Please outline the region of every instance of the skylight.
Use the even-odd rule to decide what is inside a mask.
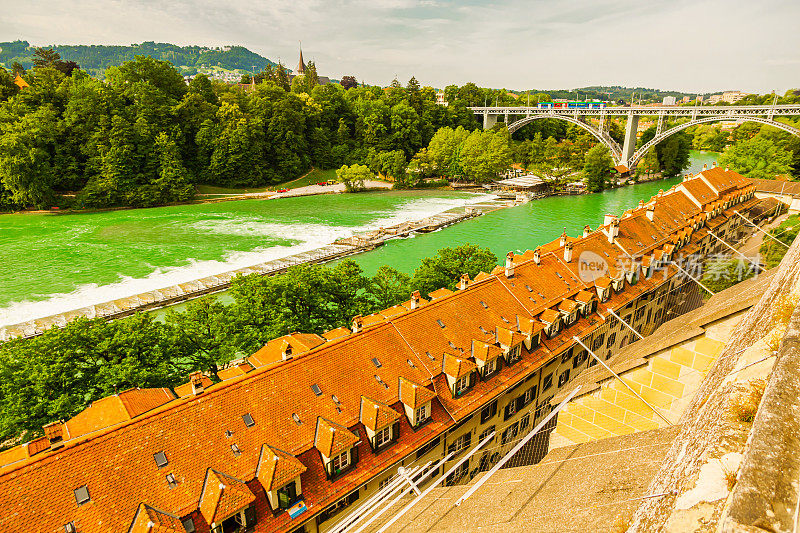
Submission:
[[[336,395],[332,395],[331,397],[333,402],[337,404],[337,405],[341,403],[339,399]]]
[[[442,320],[438,319],[436,320],[437,324],[442,328],[446,327]]]
[[[449,346],[454,349],[456,348],[455,344],[451,341],[448,341]]]
[[[435,357],[428,351],[426,351],[426,354],[431,361],[435,360]]]
[[[322,395],[322,392],[320,388],[317,384],[312,384],[311,387],[312,391],[314,392],[316,396],[318,396]]]
[[[177,480],[176,479],[172,473],[166,475],[166,480],[170,488],[174,488],[177,484]]]
[[[297,425],[301,425],[302,422],[301,421],[300,416],[293,412],[292,417],[294,421]]]
[[[416,368],[415,364],[409,359],[407,359],[407,364],[412,368]]]
[[[230,447],[234,455],[238,457],[241,453],[241,451],[238,446],[234,443],[230,445]]]
[[[380,368],[382,365],[380,361],[376,358],[372,358],[372,361],[376,368]]]
[[[244,422],[247,427],[252,427],[255,425],[255,421],[250,413],[245,413],[242,417]]]
[[[480,303],[483,307],[488,309],[488,305],[486,304],[487,303],[481,300]]]
[[[157,452],[153,455],[155,461],[158,468],[162,468],[168,464],[167,456],[166,458],[165,452],[161,451]]]
[[[90,501],[90,497],[87,485],[84,485],[74,490],[74,496],[77,504],[81,505]]]

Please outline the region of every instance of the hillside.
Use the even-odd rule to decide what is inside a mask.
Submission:
[[[60,54],[62,59],[76,61],[80,67],[93,75],[101,76],[108,66],[117,65],[132,59],[137,55],[146,55],[156,59],[169,61],[179,69],[182,74],[194,74],[205,69],[220,68],[226,70],[240,70],[250,72],[254,66],[257,72],[269,66],[275,66],[274,62],[241,46],[228,46],[220,48],[214,48],[198,46],[180,46],[168,43],[157,43],[150,41],[127,46],[121,45],[49,45],[44,48],[51,48]],[[10,67],[15,61],[27,68],[31,66],[35,48],[26,41],[15,41],[11,42],[0,42],[0,64]]]

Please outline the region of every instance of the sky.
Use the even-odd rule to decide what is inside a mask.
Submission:
[[[731,90],[763,93],[800,87],[800,0],[673,0],[669,1],[629,0],[217,0],[0,0],[0,41],[23,39],[35,45],[60,44],[126,44],[149,41],[215,46],[238,44],[295,68],[301,39],[305,60],[314,59],[321,74],[336,78],[350,74],[370,84],[388,85],[395,76],[404,83],[413,75],[423,84],[439,88],[471,81],[481,86],[518,90],[572,88],[596,85],[637,86],[698,93]]]

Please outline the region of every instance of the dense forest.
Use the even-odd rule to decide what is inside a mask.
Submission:
[[[139,44],[123,45],[54,45],[46,47],[53,50],[66,60],[74,61],[80,65],[83,70],[96,77],[103,77],[106,68],[134,60],[136,56],[141,55],[169,62],[180,70],[182,74],[193,75],[202,67],[220,67],[227,70],[243,70],[250,72],[253,67],[260,70],[276,66],[274,62],[241,46],[231,46],[220,48],[193,46],[180,46],[168,43],[158,43],[150,41]],[[15,62],[27,69],[33,67],[36,49],[26,41],[15,41],[11,42],[0,42],[0,63],[10,69]]]

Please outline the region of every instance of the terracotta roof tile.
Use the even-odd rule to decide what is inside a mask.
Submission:
[[[255,366],[259,367],[275,363],[284,360],[284,353],[292,357],[304,353],[325,343],[325,339],[315,334],[297,333],[293,333],[269,341],[260,349],[248,358],[249,362]]]
[[[351,334],[351,330],[345,327],[340,327],[323,333],[322,335],[326,340],[331,341],[341,338],[345,337]]]
[[[217,524],[246,507],[255,500],[255,496],[248,486],[242,481],[213,469],[208,468],[198,508],[208,524]]]
[[[193,395],[192,381],[178,386],[173,389],[178,397],[181,398],[187,397]],[[207,389],[213,385],[213,383],[209,377],[203,375],[199,378],[204,390]]]
[[[363,425],[372,431],[377,431],[390,425],[399,419],[401,415],[386,404],[373,399],[362,396],[360,411],[360,420]]]
[[[95,401],[87,408],[66,423],[69,433],[69,437],[73,438],[129,420],[175,399],[175,395],[167,388],[157,388],[153,389],[131,389],[112,396],[106,397]]]
[[[322,417],[318,417],[317,422],[315,442],[315,447],[326,457],[331,458],[340,454],[354,445],[360,438],[345,427]]]
[[[429,296],[431,300],[439,298],[442,298],[450,295],[454,293],[450,289],[444,288],[440,288],[430,293]]]
[[[477,360],[487,362],[497,358],[502,353],[502,349],[494,344],[490,344],[479,340],[472,340],[472,356]]]
[[[470,361],[464,357],[459,357],[445,352],[443,359],[443,369],[444,373],[454,378],[458,379],[476,370],[477,366],[474,362]]]
[[[414,409],[431,401],[436,397],[436,393],[419,384],[415,383],[410,380],[401,377],[399,380],[399,398],[402,403]]]
[[[225,380],[230,379],[244,375],[254,370],[255,368],[252,364],[247,361],[241,361],[217,372],[219,379],[224,381]]]
[[[291,454],[265,444],[264,444],[261,449],[256,476],[266,491],[279,489],[283,487],[306,472],[307,468],[298,458]]]
[[[539,319],[540,321],[546,324],[551,324],[557,321],[560,316],[558,312],[552,309],[546,309],[540,314]]]
[[[130,527],[127,533],[185,533],[185,530],[179,517],[169,513],[161,511],[143,503],[138,506],[136,514]]]

